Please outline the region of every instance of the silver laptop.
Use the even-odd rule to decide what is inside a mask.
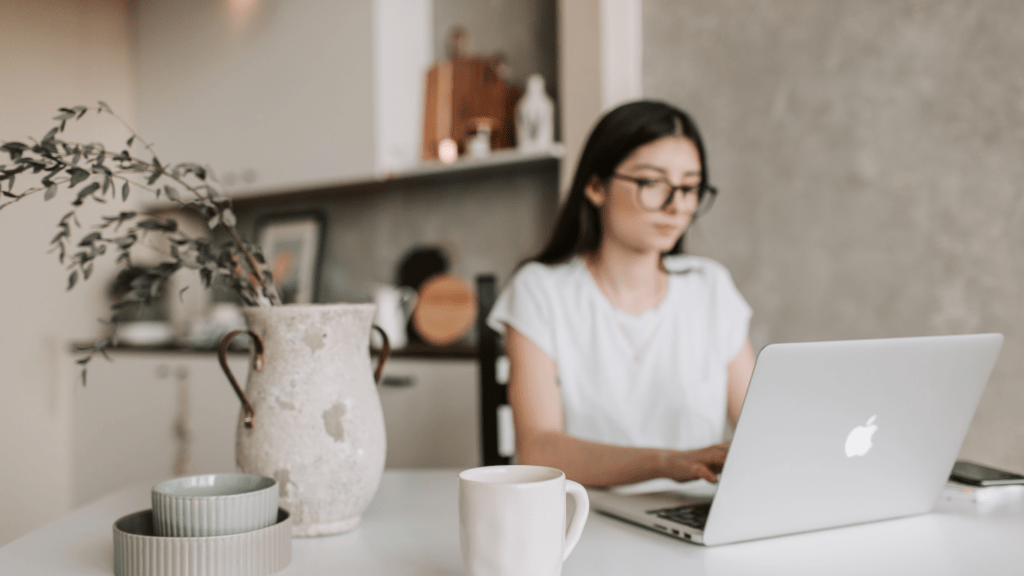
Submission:
[[[610,490],[590,490],[591,506],[598,511],[698,544],[715,545],[920,514],[931,510],[947,480],[1004,340],[1001,334],[966,335],[767,345],[760,353],[726,461],[717,486],[706,482],[675,483],[664,480]]]

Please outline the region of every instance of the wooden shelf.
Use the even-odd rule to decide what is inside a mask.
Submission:
[[[504,172],[545,167],[556,168],[565,152],[562,144],[557,144],[549,152],[523,153],[516,150],[499,150],[482,159],[462,157],[449,165],[434,160],[405,171],[386,173],[363,179],[308,184],[300,187],[247,193],[243,192],[231,192],[233,205],[238,209],[268,206],[287,203],[317,201],[343,194],[349,194],[412,186],[441,179],[477,178],[482,174],[500,174]]]

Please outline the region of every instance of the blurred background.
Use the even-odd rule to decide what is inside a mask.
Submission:
[[[295,291],[313,301],[396,301],[390,286],[417,289],[432,275],[444,273],[472,288],[477,274],[495,274],[502,283],[544,240],[584,139],[603,110],[639,97],[665,99],[691,112],[703,132],[711,180],[721,191],[714,210],[688,233],[688,250],[723,261],[755,311],[750,332],[755,349],[774,342],[985,332],[1005,333],[1004,347],[960,456],[1018,471],[1024,470],[1024,388],[1018,383],[1024,371],[1024,259],[1024,189],[1024,5],[1010,0],[866,0],[861,2],[777,0],[349,0],[0,0],[0,141],[42,137],[59,107],[105,101],[153,143],[164,162],[195,161],[210,165],[235,199],[240,231],[257,241],[302,229],[314,255]],[[138,324],[137,342],[91,365],[88,386],[81,386],[72,345],[98,337],[117,278],[111,264],[69,293],[64,270],[46,250],[66,206],[29,199],[0,212],[0,545],[128,482],[175,474],[231,469],[238,407],[209,347],[218,332],[238,319],[231,301],[197,288]],[[381,390],[388,430],[388,466],[473,466],[480,460],[475,335],[471,327],[434,342],[411,328]],[[531,151],[491,137],[490,153],[471,157],[469,140],[455,142],[464,157],[445,165],[427,145],[431,71],[453,59],[450,35],[457,26],[466,32],[463,57],[482,59],[512,106],[532,74],[540,74],[554,106],[554,145]],[[83,140],[124,141],[116,126],[86,119],[74,128]],[[150,208],[150,200],[135,194],[129,205]],[[235,353],[232,366],[244,373],[245,356]],[[491,127],[510,127],[496,112]]]

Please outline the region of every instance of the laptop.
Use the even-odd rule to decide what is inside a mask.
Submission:
[[[768,345],[760,352],[729,451],[717,485],[702,481],[676,483],[663,479],[610,490],[590,490],[591,507],[598,511],[689,542],[711,546],[927,513],[931,510],[947,481],[1004,339],[1001,334],[965,335],[781,344]]]

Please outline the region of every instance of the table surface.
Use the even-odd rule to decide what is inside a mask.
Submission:
[[[982,503],[941,501],[932,514],[709,548],[690,544],[592,512],[579,544],[563,567],[564,576],[651,573],[675,573],[691,575],[778,574],[792,575],[983,574],[1024,575],[1024,486],[1008,487]],[[463,575],[459,545],[457,470],[387,470],[378,493],[358,529],[346,534],[328,537],[293,539],[293,559],[281,576],[333,574],[359,575]],[[113,571],[113,521],[129,513],[150,508],[150,484],[136,484],[113,493],[0,548],[0,575],[110,575]]]

